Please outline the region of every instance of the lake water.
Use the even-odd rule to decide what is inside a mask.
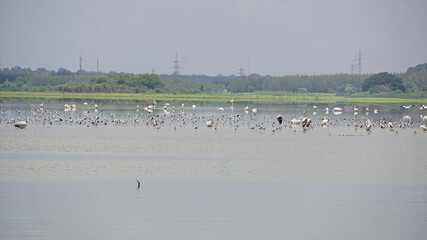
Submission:
[[[312,104],[236,104],[232,110],[229,103],[198,103],[196,108],[191,107],[192,103],[185,103],[184,113],[179,112],[180,103],[172,103],[166,114],[161,105],[149,113],[143,110],[137,112],[133,102],[108,103],[100,104],[98,112],[78,102],[76,111],[64,112],[64,103],[47,103],[41,112],[38,103],[0,103],[1,118],[0,129],[0,239],[425,239],[427,234],[427,134],[418,127],[426,122],[427,111],[419,111],[419,106],[406,110],[398,106],[359,106],[359,113],[355,116],[352,104],[317,104],[318,108],[315,114]],[[302,117],[305,113],[314,123],[306,130],[289,122],[293,117]],[[12,122],[18,119],[29,119],[29,125],[23,129],[14,128]],[[286,124],[279,125],[276,119],[277,114],[283,115]],[[371,131],[366,131],[364,124],[369,119],[373,124]],[[336,106],[343,108],[342,114],[335,114],[332,109]],[[319,125],[324,116],[330,120],[327,126]],[[207,120],[215,122],[211,128],[206,127]],[[135,178],[142,180],[139,190]],[[393,129],[389,130],[388,121],[393,122]],[[223,107],[225,112],[217,111],[217,107]],[[252,113],[252,108],[258,108],[257,114]],[[374,114],[372,109],[378,109],[380,113]],[[368,113],[364,112],[366,107],[372,110]],[[249,105],[248,114],[243,110]]]

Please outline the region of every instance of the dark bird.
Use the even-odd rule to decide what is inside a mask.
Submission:
[[[283,120],[283,117],[280,115],[279,115],[275,118],[278,120],[279,124],[282,124]]]
[[[137,189],[141,188],[140,187],[140,182],[136,177],[137,185],[138,183]]]

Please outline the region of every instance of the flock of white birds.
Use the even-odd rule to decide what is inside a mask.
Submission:
[[[177,107],[165,102],[162,107],[158,105],[156,101],[149,105],[142,107],[137,105],[134,113],[121,114],[120,116],[110,112],[99,111],[99,107],[96,103],[93,107],[89,107],[87,103],[83,103],[82,114],[79,113],[76,104],[64,104],[64,112],[50,111],[44,107],[44,103],[40,104],[39,108],[27,112],[17,110],[11,117],[6,110],[1,110],[0,120],[0,124],[12,125],[18,128],[25,128],[29,125],[33,124],[42,125],[75,125],[91,127],[113,125],[131,125],[136,126],[140,125],[151,126],[158,129],[167,126],[173,126],[174,130],[188,126],[197,129],[204,126],[216,130],[221,127],[230,127],[235,130],[244,127],[253,130],[270,131],[274,132],[282,130],[286,128],[294,128],[300,126],[303,131],[306,131],[317,126],[325,127],[334,126],[341,126],[354,127],[357,129],[363,128],[369,132],[376,127],[393,131],[400,128],[418,128],[427,132],[427,116],[423,115],[427,109],[426,105],[420,105],[420,122],[414,122],[410,116],[406,115],[401,119],[395,121],[382,117],[376,120],[368,118],[371,111],[368,107],[364,109],[366,116],[358,117],[359,108],[355,106],[353,110],[355,116],[351,119],[339,119],[332,121],[327,117],[330,111],[327,106],[322,112],[323,116],[317,114],[319,110],[317,106],[313,106],[313,112],[311,115],[304,112],[299,116],[294,116],[286,119],[281,114],[274,117],[263,116],[259,116],[257,108],[250,108],[247,106],[242,109],[234,109],[234,100],[231,100],[230,114],[222,106],[212,110],[211,114],[198,115],[195,110],[187,114],[185,104]],[[342,114],[343,109],[339,107],[334,107],[331,112],[338,116]],[[407,110],[415,107],[415,105],[405,105],[401,107]],[[379,109],[373,109],[373,114],[379,114]],[[194,110],[197,106],[192,104],[190,109]]]

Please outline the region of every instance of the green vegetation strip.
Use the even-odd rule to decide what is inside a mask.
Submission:
[[[294,94],[275,96],[271,95],[239,94],[228,93],[220,94],[153,94],[155,93],[145,94],[115,93],[76,93],[54,92],[20,92],[0,91],[0,99],[15,98],[29,98],[52,99],[96,99],[101,100],[105,99],[116,100],[147,100],[170,101],[193,101],[216,102],[229,102],[232,98],[236,102],[314,102],[325,103],[348,102],[373,103],[418,103],[423,104],[427,103],[427,98],[410,99],[408,98],[386,98],[364,97],[338,96],[331,94]]]

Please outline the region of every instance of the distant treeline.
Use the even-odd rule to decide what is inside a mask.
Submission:
[[[397,78],[395,79],[383,74],[380,80],[370,81],[375,85],[364,84],[365,80],[370,79],[373,75],[338,74],[328,75],[305,75],[283,76],[263,76],[255,74],[248,76],[210,76],[200,75],[182,76],[149,74],[101,73],[80,71],[74,73],[63,68],[53,71],[42,68],[33,71],[29,68],[14,67],[10,69],[6,68],[0,70],[0,90],[17,91],[51,91],[74,92],[106,92],[129,93],[143,93],[147,92],[166,93],[219,93],[224,91],[238,93],[263,92],[335,93],[344,94],[352,94],[367,91],[373,93],[389,91],[397,91],[409,93],[427,91],[427,63],[408,68],[408,72],[390,75]],[[396,88],[391,81],[401,81],[403,85]]]

